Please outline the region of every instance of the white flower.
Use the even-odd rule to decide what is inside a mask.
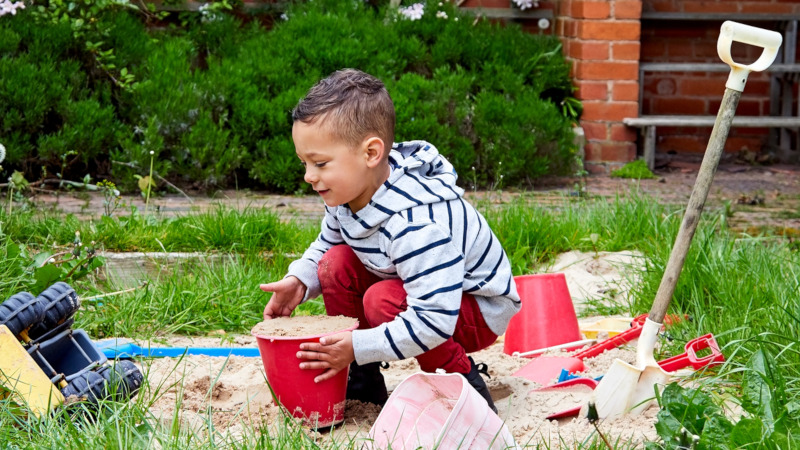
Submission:
[[[0,145],[0,162],[2,162],[5,158],[6,154],[6,150],[4,146],[1,143]]]
[[[538,7],[538,1],[530,0],[513,0],[514,4],[521,10],[524,10],[535,7]]]
[[[289,20],[289,18],[287,14],[286,13],[282,13],[280,17],[282,20],[287,21]]]
[[[442,11],[438,11],[436,14],[436,17],[442,19],[447,19],[448,17],[446,12]]]
[[[22,1],[18,1],[13,3],[9,0],[0,0],[0,17],[8,14],[15,15],[18,9],[24,9],[25,5]]]
[[[154,155],[154,151],[151,150],[149,153],[150,155]]]
[[[399,13],[405,18],[409,20],[417,20],[421,19],[424,13],[424,3],[416,3],[410,6],[399,8]]]

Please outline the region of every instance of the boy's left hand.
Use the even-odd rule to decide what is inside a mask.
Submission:
[[[352,332],[349,331],[327,336],[321,338],[319,343],[308,342],[300,344],[301,351],[296,354],[299,359],[305,359],[310,361],[300,363],[300,369],[328,369],[314,379],[315,384],[331,378],[341,370],[349,366],[355,359],[352,338]]]

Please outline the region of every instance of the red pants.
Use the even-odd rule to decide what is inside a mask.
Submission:
[[[333,316],[340,315],[357,318],[361,329],[368,329],[393,320],[400,313],[407,309],[406,294],[401,279],[382,279],[367,270],[349,246],[345,245],[338,245],[331,248],[320,260],[318,273],[327,314]],[[440,345],[416,357],[421,369],[426,372],[433,372],[440,367],[449,373],[469,373],[471,366],[466,354],[486,348],[495,342],[498,337],[487,327],[474,297],[469,294],[463,294],[459,315],[453,336]]]

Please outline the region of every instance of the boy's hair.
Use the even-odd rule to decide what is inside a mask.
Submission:
[[[333,135],[350,145],[357,145],[370,134],[374,134],[383,140],[385,145],[390,149],[394,141],[395,112],[393,103],[384,85],[379,79],[356,69],[344,69],[335,72],[312,87],[307,94],[292,111],[292,120],[309,124],[321,119]]]

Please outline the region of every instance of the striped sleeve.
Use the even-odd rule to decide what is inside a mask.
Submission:
[[[390,243],[388,253],[406,290],[408,307],[392,321],[372,329],[354,331],[353,338],[356,361],[360,364],[378,361],[399,360],[419,355],[439,345],[452,336],[455,329],[461,303],[464,274],[464,257],[451,238],[449,232],[437,224],[429,223],[422,226],[418,223],[407,223],[403,230],[392,230],[395,237]]]
[[[343,242],[340,226],[338,221],[327,207],[326,212],[321,225],[321,230],[315,241],[309,246],[300,259],[293,261],[289,266],[286,276],[296,276],[307,288],[303,301],[322,295],[317,271],[319,261],[328,249]]]

